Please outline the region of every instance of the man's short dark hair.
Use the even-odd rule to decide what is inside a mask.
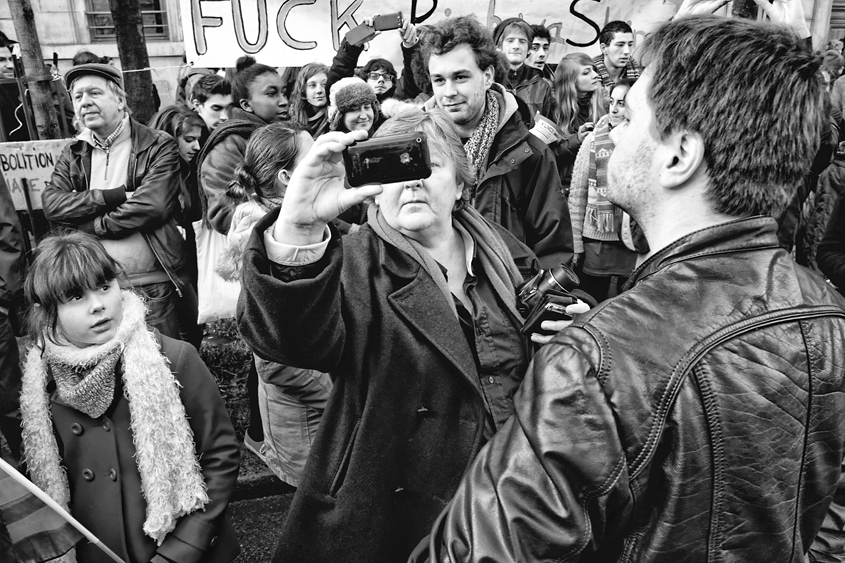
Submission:
[[[494,29],[492,35],[496,47],[501,48],[507,33],[515,30],[522,33],[526,37],[527,41],[530,45],[534,37],[532,26],[520,18],[507,18],[499,23]]]
[[[599,36],[599,41],[600,45],[609,45],[613,40],[616,33],[628,33],[633,34],[633,30],[629,24],[623,21],[615,20],[607,23],[602,29]]]
[[[423,58],[427,70],[430,55],[441,55],[447,53],[460,46],[466,44],[473,50],[477,64],[482,71],[492,67],[496,74],[505,68],[503,60],[494,43],[490,32],[486,27],[482,26],[474,16],[460,16],[446,19],[430,27],[422,40]]]
[[[191,101],[196,100],[199,104],[203,104],[213,95],[221,95],[225,96],[231,94],[231,85],[224,77],[214,74],[209,75],[205,75],[198,79],[191,89],[190,97]]]
[[[652,80],[646,97],[655,117],[653,135],[664,140],[673,132],[688,131],[700,135],[704,144],[704,157],[710,182],[707,196],[716,211],[732,216],[779,215],[809,171],[818,148],[823,109],[821,83],[818,77],[820,61],[790,29],[782,26],[711,16],[690,16],[668,23],[653,32],[644,43],[642,61]]]
[[[533,33],[534,39],[547,39],[550,44],[552,39],[550,33],[546,27],[542,25],[536,24],[531,25]]]

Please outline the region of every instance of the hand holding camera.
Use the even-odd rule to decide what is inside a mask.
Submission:
[[[367,18],[363,23],[350,30],[346,36],[347,42],[356,46],[360,46],[376,37],[382,31],[402,28],[403,24],[403,17],[401,12],[384,15],[375,15],[371,18]]]
[[[577,288],[580,281],[575,273],[563,264],[548,270],[542,270],[520,287],[517,297],[517,308],[526,319],[521,330],[522,334],[531,335],[532,341],[543,344],[549,341],[552,336],[569,324],[574,315],[584,312],[596,304],[595,299]]]

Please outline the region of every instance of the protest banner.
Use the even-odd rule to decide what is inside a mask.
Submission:
[[[638,43],[648,32],[674,15],[681,0],[567,0],[552,3],[545,0],[428,0],[401,2],[388,0],[181,0],[187,62],[200,67],[233,67],[238,57],[248,53],[269,66],[297,66],[316,61],[329,64],[346,33],[372,15],[399,12],[416,23],[430,24],[451,16],[473,14],[490,29],[506,17],[521,17],[529,23],[541,23],[549,28],[553,40],[548,60],[555,63],[567,52],[582,51],[594,56],[600,52],[598,42],[599,30],[610,20],[623,20],[631,23]],[[385,57],[401,68],[400,41],[396,31],[386,31],[372,41],[360,60],[361,64],[375,57]]]
[[[3,176],[13,200],[15,209],[19,211],[27,211],[26,191],[28,188],[29,198],[33,210],[41,209],[41,194],[46,184],[50,179],[54,167],[63,149],[71,141],[68,139],[37,141],[0,143],[0,172]]]

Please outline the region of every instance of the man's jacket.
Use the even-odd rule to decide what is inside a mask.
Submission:
[[[502,86],[494,84],[490,90],[498,97],[500,108],[500,122],[484,170],[479,179],[473,205],[485,218],[504,227],[536,254],[543,269],[570,262],[572,255],[572,231],[567,201],[563,198],[555,158],[550,149],[528,131],[525,122],[530,122],[527,106],[513,94],[504,90]],[[424,104],[427,109],[435,106],[435,98]]]
[[[842,298],[817,275],[799,266],[778,244],[774,219],[758,217],[733,221],[687,235],[651,257],[632,274],[630,290],[581,316],[538,352],[515,399],[516,414],[478,455],[449,506],[435,524],[431,541],[420,545],[413,560],[456,561],[593,561],[768,563],[804,560],[826,517],[841,476],[845,435],[845,314]],[[829,518],[813,549],[823,560],[842,561],[842,518]]]
[[[76,139],[66,146],[57,162],[50,180],[42,194],[42,203],[45,216],[51,223],[88,232],[104,239],[119,239],[138,232],[143,235],[156,258],[177,288],[182,287],[176,274],[187,262],[184,239],[177,229],[177,219],[180,209],[180,158],[176,141],[167,134],[131,120],[132,149],[125,186],[106,190],[89,190],[92,146],[84,140]]]

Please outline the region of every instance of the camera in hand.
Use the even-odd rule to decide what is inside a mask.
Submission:
[[[410,133],[387,136],[355,143],[343,151],[342,155],[349,185],[353,187],[376,183],[383,184],[429,178],[431,174],[431,165],[426,134],[420,131]]]
[[[519,311],[526,319],[520,331],[524,334],[540,333],[545,335],[553,332],[541,329],[541,322],[548,320],[567,320],[572,318],[566,312],[566,307],[577,303],[579,299],[587,303],[592,307],[596,304],[595,300],[587,294],[577,288],[580,283],[578,276],[567,266],[561,265],[547,270],[542,270],[520,287],[517,297],[517,307]]]

